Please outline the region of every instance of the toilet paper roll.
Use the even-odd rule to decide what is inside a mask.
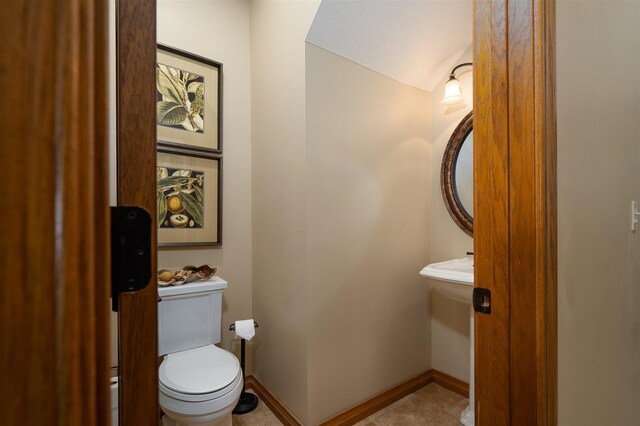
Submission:
[[[235,321],[235,327],[236,337],[242,338],[246,340],[250,340],[254,337],[255,333],[254,320],[252,319],[243,320]]]

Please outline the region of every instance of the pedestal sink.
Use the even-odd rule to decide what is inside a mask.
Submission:
[[[461,414],[460,419],[461,423],[466,426],[474,426],[474,420],[474,314],[472,306],[472,295],[474,283],[473,258],[471,257],[464,258],[431,264],[427,266],[420,271],[420,275],[428,278],[434,290],[449,298],[468,305],[470,316],[469,320],[470,324],[470,363],[469,396],[469,404]]]

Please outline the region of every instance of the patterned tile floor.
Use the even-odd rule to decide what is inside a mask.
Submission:
[[[432,383],[427,386],[387,407],[358,423],[359,426],[414,426],[418,425],[433,426],[460,426],[459,416],[468,403],[467,399],[436,384]],[[233,415],[233,426],[278,426],[282,424],[264,404],[260,402],[258,408],[253,412],[240,416]]]

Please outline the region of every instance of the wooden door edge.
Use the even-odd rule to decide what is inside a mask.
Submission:
[[[156,116],[155,93],[156,43],[156,0],[116,0],[116,15],[117,173],[117,186],[118,206],[140,206],[150,212],[152,221],[151,256],[151,278],[146,288],[137,292],[120,294],[119,319],[119,418],[121,426],[157,425],[159,421],[157,352],[157,288],[155,280],[157,259],[156,226]]]

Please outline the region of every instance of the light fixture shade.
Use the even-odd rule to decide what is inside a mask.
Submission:
[[[442,100],[442,104],[447,105],[451,105],[456,104],[464,100],[464,96],[462,95],[460,82],[452,75],[445,85],[445,91],[444,96]]]

